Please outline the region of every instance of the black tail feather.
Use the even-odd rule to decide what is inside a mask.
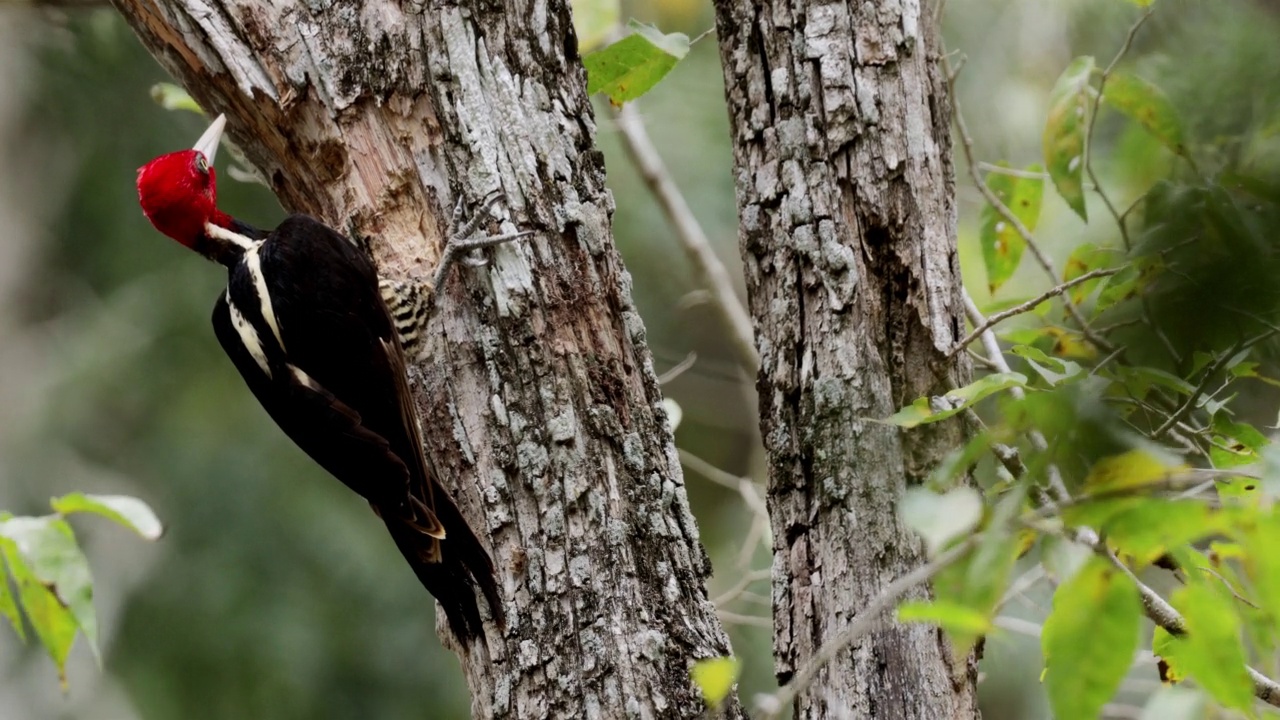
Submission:
[[[440,540],[422,533],[407,523],[393,518],[387,518],[387,525],[395,542],[423,585],[440,602],[452,631],[465,645],[484,634],[476,591],[477,585],[488,604],[492,616],[500,626],[504,623],[504,615],[491,558],[453,503],[437,494],[435,500],[437,516],[445,527],[447,538]],[[439,563],[425,560],[435,554],[434,543],[439,543]]]

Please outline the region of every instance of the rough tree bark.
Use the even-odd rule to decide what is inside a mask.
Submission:
[[[885,585],[922,562],[921,543],[898,520],[895,506],[905,487],[920,482],[930,465],[961,438],[957,424],[905,435],[867,418],[882,418],[919,396],[940,393],[969,376],[965,359],[947,363],[943,356],[963,332],[960,274],[955,249],[955,209],[945,84],[930,10],[918,1],[818,3],[811,0],[716,0],[717,26],[733,136],[741,247],[762,365],[758,379],[762,432],[769,455],[769,498],[774,536],[774,647],[777,675],[784,683]],[[841,655],[796,702],[796,716],[925,719],[977,717],[974,657],[955,661],[943,636],[932,627],[885,625]]]
[[[368,243],[385,278],[429,277],[456,197],[475,203],[493,191],[503,191],[516,225],[538,231],[533,240],[496,249],[491,264],[454,273],[438,312],[431,355],[413,370],[429,454],[480,536],[489,541],[499,573],[508,625],[487,628],[487,645],[458,650],[472,692],[474,717],[696,717],[705,709],[687,674],[693,659],[728,654],[728,643],[703,586],[710,567],[698,541],[641,322],[630,298],[630,280],[611,241],[609,196],[567,5],[562,1],[440,3],[340,0],[311,3],[251,0],[114,0],[147,47],[205,108],[229,114],[229,131],[289,210],[308,212]]]

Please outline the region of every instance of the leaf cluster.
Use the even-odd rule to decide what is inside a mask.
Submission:
[[[1280,473],[1271,432],[1276,414],[1276,336],[1280,331],[1280,235],[1280,174],[1259,157],[1215,152],[1223,138],[1192,138],[1174,100],[1124,60],[1150,9],[1136,21],[1117,57],[1104,67],[1088,56],[1067,63],[1048,101],[1039,161],[1015,165],[977,163],[960,117],[961,140],[985,199],[978,232],[991,302],[970,316],[974,329],[950,353],[969,352],[989,371],[970,384],[916,400],[885,420],[906,429],[964,415],[978,431],[934,470],[926,486],[912,489],[899,507],[904,521],[920,533],[932,557],[963,543],[972,548],[935,576],[933,599],[899,605],[899,620],[940,625],[960,656],[1006,624],[1001,610],[1023,591],[1016,568],[1052,583],[1052,608],[1040,629],[1047,695],[1057,718],[1099,718],[1136,662],[1142,672],[1143,616],[1156,621],[1146,672],[1188,687],[1155,695],[1148,710],[1204,718],[1212,706],[1252,716],[1259,701],[1274,702],[1260,688],[1275,671],[1280,625]],[[1107,187],[1124,173],[1125,157],[1100,139],[1099,127],[1140,134],[1166,153],[1168,174],[1138,189]],[[1088,229],[1088,237],[1037,236],[1049,198],[1046,185]],[[1015,271],[1037,264],[1047,284],[1031,299],[998,297]],[[1162,601],[1140,578],[1172,568],[1167,614],[1151,609]],[[1045,248],[1066,246],[1067,260],[1056,268]]]

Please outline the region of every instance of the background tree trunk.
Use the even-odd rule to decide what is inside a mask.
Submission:
[[[710,569],[698,540],[639,315],[630,301],[629,278],[611,241],[609,196],[567,6],[562,2],[433,4],[380,0],[301,3],[248,0],[114,0],[147,47],[204,107],[230,115],[229,133],[264,175],[286,208],[314,215],[369,244],[385,278],[430,277],[455,198],[478,199],[501,189],[518,226],[538,231],[533,239],[495,250],[491,265],[454,273],[437,316],[429,360],[413,368],[428,452],[479,534],[489,540],[499,572],[507,617],[506,630],[487,627],[487,648],[459,649],[477,717],[696,717],[705,709],[687,674],[693,659],[729,654],[728,642],[702,584]]]
[[[906,487],[922,482],[929,467],[961,439],[958,423],[906,434],[874,422],[921,395],[938,394],[968,378],[967,361],[943,359],[963,330],[960,272],[955,249],[955,211],[945,79],[940,71],[931,12],[917,1],[824,4],[803,0],[758,3],[718,0],[717,25],[734,145],[741,247],[762,365],[758,379],[762,433],[769,455],[769,497],[774,539],[774,649],[777,675],[784,683],[886,584],[923,562],[921,543],[898,519],[895,505]],[[977,717],[974,657],[955,661],[942,634],[931,626],[886,624],[841,655],[796,702],[796,716],[931,719]]]

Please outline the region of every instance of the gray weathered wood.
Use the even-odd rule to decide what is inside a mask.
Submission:
[[[907,434],[874,422],[919,396],[940,393],[969,376],[964,357],[946,363],[944,356],[963,330],[946,91],[929,11],[919,1],[818,3],[811,0],[716,0],[717,24],[733,137],[741,248],[762,366],[758,381],[762,432],[769,455],[770,508],[774,533],[774,646],[777,675],[785,681],[887,583],[923,562],[920,542],[897,519],[896,504],[905,488],[921,481],[930,465],[962,438],[958,425],[934,426]],[[841,655],[796,702],[797,718],[935,719],[977,717],[974,658],[954,661],[946,640],[933,627],[885,625]]]
[[[459,269],[445,289],[429,359],[413,368],[428,450],[468,518],[493,549],[508,618],[505,629],[487,627],[487,645],[458,649],[472,693],[474,717],[641,718],[697,717],[704,707],[686,672],[695,658],[727,654],[729,645],[702,584],[710,569],[698,540],[639,315],[631,302],[629,277],[611,241],[609,192],[565,2],[455,3],[341,0],[303,3],[251,0],[114,0],[146,45],[205,107],[230,115],[230,133],[268,180],[286,208],[315,215],[370,245],[385,277],[429,277],[455,197],[477,200],[501,189],[514,225],[538,231],[534,239],[494,250],[489,266]]]

